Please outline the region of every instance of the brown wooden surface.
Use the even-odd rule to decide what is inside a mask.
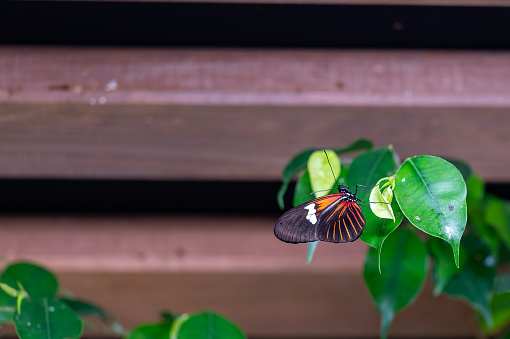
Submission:
[[[25,259],[38,261],[60,271],[92,272],[105,272],[124,271],[137,273],[148,272],[237,272],[263,273],[274,272],[328,272],[332,269],[359,273],[366,248],[360,241],[340,247],[325,243],[319,248],[313,265],[307,267],[303,264],[306,257],[306,244],[296,245],[284,244],[273,236],[273,228],[277,217],[223,217],[182,215],[184,216],[150,217],[116,216],[106,217],[66,216],[0,217],[1,230],[0,245],[2,256],[9,260]]]
[[[510,51],[388,51],[326,50],[225,50],[193,49],[65,48],[1,47],[0,52],[0,103],[82,103],[96,105],[124,104],[247,105],[267,106],[271,105],[356,106],[371,107],[391,106],[418,107],[510,107]]]
[[[22,258],[34,260],[57,272],[62,286],[81,297],[97,303],[109,310],[128,328],[141,322],[157,320],[159,311],[194,312],[206,309],[214,309],[235,321],[250,335],[256,337],[314,338],[321,337],[356,338],[378,337],[379,318],[362,280],[362,264],[367,245],[361,242],[341,245],[321,244],[311,265],[304,265],[306,246],[284,244],[272,236],[273,218],[252,218],[172,216],[164,217],[108,217],[58,216],[0,217],[2,232],[0,239],[1,256],[11,260]],[[465,304],[442,297],[434,298],[429,283],[415,305],[398,315],[390,331],[392,337],[406,338],[411,337],[469,337],[475,333],[475,318]]]
[[[510,177],[507,146],[510,142],[510,53],[490,51],[304,51],[156,49],[126,49],[1,47],[0,56],[0,158],[10,160],[0,162],[0,177],[34,178],[90,178],[278,180],[281,170],[292,154],[311,147],[321,148],[342,146],[360,137],[373,139],[378,147],[392,143],[402,158],[425,153],[462,159],[470,163],[477,172],[489,181],[508,181]]]
[[[84,105],[42,105],[0,104],[0,158],[9,160],[0,162],[0,177],[22,178],[103,178],[240,180],[279,180],[282,169],[293,154],[308,148],[341,147],[360,137],[370,138],[379,146],[392,144],[402,158],[416,155],[429,154],[461,159],[471,164],[475,171],[490,181],[509,181],[510,109],[494,108],[327,107],[245,106]]]

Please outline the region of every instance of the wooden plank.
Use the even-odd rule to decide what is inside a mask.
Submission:
[[[82,103],[94,105],[109,104],[262,105],[366,106],[489,107],[510,107],[510,51],[413,51],[303,50],[205,50],[190,49],[66,48],[0,47],[0,103]]]
[[[81,297],[97,303],[115,314],[126,327],[157,319],[159,311],[168,309],[178,312],[193,312],[206,309],[214,309],[235,321],[252,337],[311,337],[365,338],[378,336],[379,319],[362,280],[362,264],[367,245],[359,241],[352,244],[321,244],[311,265],[304,265],[306,246],[286,244],[275,239],[272,233],[274,218],[204,217],[182,216],[137,217],[49,216],[1,216],[2,236],[0,240],[1,255],[9,260],[26,259],[38,262],[57,272],[62,286]],[[442,297],[434,298],[429,284],[415,305],[398,315],[390,331],[395,337],[468,337],[476,333],[475,317],[464,303]]]
[[[172,310],[178,312],[195,312],[207,309],[212,309],[228,317],[241,326],[250,338],[378,338],[380,318],[371,301],[360,274],[350,274],[333,269],[328,274],[294,274],[274,272],[270,274],[130,274],[119,273],[107,274],[95,274],[61,273],[59,277],[62,284],[75,293],[101,305],[117,315],[122,324],[129,328],[137,323],[157,320],[160,310]],[[442,297],[433,297],[431,284],[427,284],[422,294],[413,305],[397,315],[389,332],[391,338],[474,338],[476,334],[476,316],[463,302]]]
[[[350,5],[395,5],[418,6],[485,6],[483,7],[491,6],[506,7],[510,5],[507,0],[425,0],[386,0],[382,1],[378,0],[276,0],[209,0],[201,0],[201,2],[228,3],[247,3],[282,4],[337,4],[341,5],[345,4]],[[93,1],[116,2],[173,2],[178,0],[80,0],[83,1]],[[193,0],[179,0],[179,2],[196,2]],[[76,0],[59,0],[62,1],[78,1]]]
[[[510,164],[507,160],[510,141],[510,113],[508,108],[365,107],[217,106],[114,105],[1,104],[0,109],[0,160],[0,178],[109,178],[217,180],[279,180],[282,169],[293,154],[308,148],[322,148],[343,146],[360,137],[370,138],[379,146],[392,144],[402,158],[416,155],[429,154],[461,159],[471,164],[475,171],[489,181],[510,181]]]
[[[366,248],[361,241],[342,246],[324,243],[318,250],[313,265],[305,266],[306,244],[294,245],[281,242],[273,234],[273,228],[277,217],[210,217],[204,216],[132,217],[40,216],[34,217],[12,216],[1,216],[2,236],[0,240],[1,255],[11,261],[23,259],[39,261],[56,270],[68,272],[170,272],[174,273],[189,272],[247,272],[251,273],[286,272],[328,272],[332,269],[359,273]]]

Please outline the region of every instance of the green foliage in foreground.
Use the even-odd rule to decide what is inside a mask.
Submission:
[[[53,273],[39,266],[29,263],[19,262],[7,266],[0,277],[0,324],[13,324],[19,337],[23,339],[67,339],[80,338],[85,326],[113,336],[129,339],[185,339],[189,338],[234,339],[247,339],[242,331],[234,324],[220,315],[210,311],[199,313],[177,315],[163,312],[161,321],[149,324],[143,324],[127,332],[117,321],[113,316],[98,306],[88,302],[72,298],[65,291],[61,291],[57,279]],[[93,317],[96,321],[92,322]]]
[[[428,261],[432,262],[430,270],[435,285],[434,295],[443,294],[466,301],[478,316],[481,330],[489,335],[498,334],[510,337],[510,333],[503,332],[510,326],[510,275],[498,275],[497,268],[510,262],[510,202],[485,194],[484,181],[470,170],[467,164],[453,160],[448,161],[434,156],[417,156],[401,161],[392,146],[373,149],[370,140],[359,140],[346,147],[328,151],[328,157],[335,165],[336,184],[348,185],[353,193],[358,185],[377,185],[373,189],[358,190],[357,197],[362,200],[383,202],[387,204],[372,204],[368,207],[362,207],[367,223],[360,239],[369,245],[364,270],[364,280],[375,304],[381,315],[381,337],[386,338],[391,323],[397,312],[411,305],[420,292],[429,270]],[[293,178],[297,177],[293,206],[312,200],[311,192],[332,187],[320,187],[321,175],[332,177],[330,166],[319,157],[325,157],[323,150],[308,150],[293,157],[283,172],[283,184],[277,197],[282,209],[284,195]],[[309,243],[307,261],[311,262],[318,243]],[[347,156],[355,151],[355,156]]]

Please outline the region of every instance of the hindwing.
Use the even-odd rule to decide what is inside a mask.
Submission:
[[[322,241],[340,243],[351,242],[359,238],[365,227],[366,222],[362,212],[359,206],[356,202],[348,201],[343,201],[323,215],[317,229],[317,238]]]

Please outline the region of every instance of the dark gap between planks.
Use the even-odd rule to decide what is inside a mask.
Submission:
[[[89,213],[156,214],[179,213],[238,214],[265,214],[277,215],[281,212],[276,201],[276,195],[280,186],[280,182],[228,181],[154,181],[132,180],[92,180],[28,179],[0,179],[0,213]],[[489,183],[486,188],[487,192],[510,200],[510,183]],[[285,198],[287,208],[291,207],[293,188],[291,184]]]
[[[459,49],[510,49],[510,7],[414,6],[346,5],[203,3],[149,2],[1,1],[0,9],[0,44],[65,45],[165,46],[220,47],[317,48],[436,48]]]

